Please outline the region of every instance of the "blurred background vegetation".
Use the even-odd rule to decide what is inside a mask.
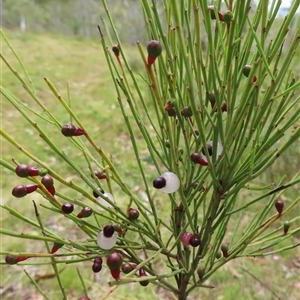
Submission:
[[[23,62],[35,86],[38,95],[60,120],[68,121],[68,116],[57,104],[42,77],[50,78],[64,98],[68,98],[67,82],[70,88],[70,96],[73,109],[91,130],[92,137],[98,137],[102,147],[107,149],[133,189],[138,189],[140,180],[135,173],[130,172],[136,167],[128,135],[118,109],[118,103],[111,78],[99,39],[97,24],[102,24],[101,17],[105,15],[102,1],[92,0],[0,0],[2,26],[10,41]],[[197,293],[191,298],[196,300],[267,299],[299,299],[300,282],[299,278],[300,256],[297,250],[285,252],[282,256],[276,255],[270,257],[232,261],[212,277],[210,282],[217,287],[213,290],[201,289],[201,297]],[[138,39],[145,45],[147,40],[140,0],[110,0],[108,4],[121,39],[124,44],[124,50],[129,56],[132,68],[136,71],[143,72],[143,64],[134,58],[139,57],[137,49],[133,46]],[[49,166],[59,163],[55,157],[49,156],[48,149],[30,129],[13,107],[1,99],[1,115],[3,128],[16,137],[21,144],[30,140],[29,150],[40,153],[40,158],[47,162]],[[42,299],[29,282],[21,266],[0,266],[0,299]],[[294,149],[289,149],[281,161],[268,170],[260,184],[268,184],[279,181],[284,175],[291,176],[300,169],[299,146]],[[31,200],[27,202],[12,199],[11,192],[13,185],[20,184],[15,176],[6,170],[1,170],[1,203],[16,208],[25,215],[32,217],[33,211]],[[155,290],[151,287],[143,288],[136,285],[124,287],[107,299],[149,299],[173,299],[170,295],[159,289]],[[107,289],[106,280],[107,271],[95,276],[91,272],[91,263],[87,262],[78,265],[88,283],[90,293],[96,300]],[[12,73],[5,66],[2,71],[2,85],[32,108],[40,110],[26,94]],[[40,282],[45,291],[49,291],[49,297],[55,300],[57,288],[51,279],[51,269],[32,265],[25,269]],[[10,251],[44,251],[44,245],[1,236],[1,248]],[[80,287],[74,266],[68,266],[63,270],[65,287],[71,299],[76,299],[80,293]],[[57,219],[42,215],[49,227],[64,233],[71,234],[73,238],[80,239],[83,235],[76,229],[70,228],[62,216]],[[10,145],[2,143],[1,154],[7,159],[15,158],[24,164],[28,162],[21,153],[14,153]],[[1,213],[0,222],[6,224],[2,226],[20,232],[19,224],[5,212]],[[2,51],[6,57],[18,71],[22,71],[7,46],[3,46]],[[284,200],[288,202],[299,193],[299,185],[288,191]],[[159,200],[163,216],[169,218],[168,207]],[[300,67],[296,57],[294,70],[297,80],[300,76]],[[249,215],[244,215],[242,222],[245,226],[255,212],[249,210]],[[250,199],[255,195],[255,191],[245,191],[242,198]],[[66,178],[72,177],[65,168],[60,174]],[[291,31],[298,26],[299,18],[292,25]],[[235,224],[231,222],[229,230],[235,231]],[[29,227],[21,229],[25,232],[33,229]],[[275,21],[273,35],[277,33]],[[145,162],[148,155],[145,148]],[[252,11],[256,7],[253,0]],[[138,135],[137,140],[143,143]],[[288,5],[284,11],[288,13]],[[57,143],[63,145],[63,140]]]

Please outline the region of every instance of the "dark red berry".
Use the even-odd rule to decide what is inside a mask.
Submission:
[[[220,12],[218,12],[218,16],[220,21],[223,22],[224,22],[224,17],[222,13]]]
[[[28,168],[28,172],[29,176],[33,176],[32,177],[40,175],[39,173],[39,169],[38,168],[29,166]]]
[[[275,207],[280,215],[281,214],[282,214],[284,206],[284,202],[281,200],[277,200],[275,203]]]
[[[287,220],[284,224],[284,234],[287,234],[290,227],[290,222],[288,221]]]
[[[94,174],[98,179],[103,180],[101,179],[106,179],[107,178],[106,174],[97,170],[96,171],[95,169]]]
[[[114,51],[115,56],[119,56],[120,51],[118,45],[114,45],[112,48],[113,53]]]
[[[43,176],[41,180],[41,182],[47,189],[47,187],[51,187],[55,184],[54,183],[52,176],[51,176],[47,174],[48,175]]]
[[[152,40],[148,43],[147,48],[148,55],[148,59],[147,61],[149,65],[153,64],[154,63],[156,58],[160,55],[162,51],[162,47],[159,41],[155,40]]]
[[[88,297],[86,296],[82,296],[77,299],[79,300],[92,300]]]
[[[28,169],[28,165],[24,164],[21,164],[17,166],[15,170],[15,172],[19,177],[23,177],[24,178],[29,176]]]
[[[195,235],[191,237],[189,241],[189,244],[193,247],[197,247],[199,246],[201,242],[199,238],[197,238],[199,237]]]
[[[61,208],[62,212],[66,214],[69,214],[73,212],[74,208],[73,204],[71,203],[64,203]]]
[[[62,134],[67,137],[70,137],[84,135],[85,133],[83,129],[79,128],[72,124],[66,123],[68,124],[63,125],[62,129],[61,130]]]
[[[18,260],[17,262],[17,257],[10,254],[8,254],[7,256],[6,254],[5,261],[6,263],[12,265],[17,264]]]
[[[115,232],[114,227],[113,225],[108,225],[104,226],[103,230],[103,234],[106,238],[110,238],[114,233]]]
[[[96,199],[97,198],[102,194],[104,194],[104,190],[102,188],[98,187],[97,190],[100,192],[96,193],[97,192],[93,191],[93,195]]]
[[[101,271],[102,269],[102,264],[98,263],[96,263],[94,262],[92,266],[92,269],[94,273],[97,273]]]
[[[192,153],[190,157],[192,161],[192,162],[197,163],[199,163],[199,161],[201,158],[201,154],[197,152],[193,152],[195,153]]]
[[[257,80],[257,78],[254,74],[252,81],[254,84]]]
[[[139,211],[136,209],[130,208],[128,212],[128,218],[130,221],[137,220],[139,217]]]
[[[158,178],[154,179],[153,183],[153,187],[157,189],[160,189],[166,186],[166,182],[165,178],[161,177],[156,177]]]
[[[128,263],[123,263],[122,266],[122,272],[126,274],[130,273],[134,268],[133,268],[132,264]]]
[[[198,274],[200,280],[202,280],[203,277],[205,273],[205,269],[203,267],[199,267],[197,270],[197,274]]]
[[[103,261],[101,257],[96,257],[93,262],[99,264],[101,264],[102,266]]]
[[[121,255],[117,252],[113,252],[107,256],[107,260],[106,261],[107,265],[111,270],[120,269],[120,268],[122,265],[123,259]]]
[[[144,269],[142,268],[140,269],[139,270],[139,276],[142,277],[147,277],[147,275]],[[139,285],[146,286],[150,283],[149,282],[148,280],[144,280],[139,282],[141,284]]]
[[[54,186],[48,186],[50,187],[46,187],[46,188],[52,196],[54,196],[56,191]]]
[[[119,268],[117,269],[110,269],[111,274],[112,276],[115,280],[119,280],[120,278],[120,269]]]
[[[92,215],[93,211],[92,208],[88,207],[84,207],[81,211],[82,212],[78,213],[77,217],[80,218],[86,218]]]
[[[12,193],[12,195],[18,198],[21,198],[25,196],[30,193],[35,192],[38,186],[39,185],[33,184],[29,184],[27,185],[19,185],[13,188]]]

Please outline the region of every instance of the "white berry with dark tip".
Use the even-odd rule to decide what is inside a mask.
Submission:
[[[180,182],[178,177],[175,173],[171,172],[166,172],[161,175],[161,176],[156,178],[153,182],[153,186],[158,189],[160,189],[165,193],[172,193],[176,192],[179,188],[180,186]]]

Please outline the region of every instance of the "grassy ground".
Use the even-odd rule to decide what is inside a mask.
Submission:
[[[139,175],[133,171],[136,164],[127,132],[118,109],[117,101],[110,75],[101,46],[99,41],[73,39],[65,37],[40,34],[26,34],[18,32],[5,32],[25,65],[34,84],[38,95],[60,122],[69,122],[69,117],[48,89],[43,78],[46,77],[52,81],[64,98],[68,99],[67,84],[69,84],[71,104],[74,109],[103,149],[107,149],[132,189],[139,190]],[[191,299],[215,299],[219,300],[236,299],[291,299],[298,299],[300,287],[299,274],[300,256],[297,250],[265,258],[252,258],[233,261],[226,265],[209,280],[208,284],[214,285],[215,289],[202,289],[192,294]],[[58,299],[58,289],[56,281],[52,277],[52,270],[49,266],[40,268],[36,265],[22,267],[1,265],[0,280],[2,299],[42,299],[30,283],[23,269],[37,279],[42,288],[51,299]],[[2,127],[16,138],[21,144],[25,144],[28,150],[39,154],[40,159],[60,170],[60,174],[66,178],[72,178],[68,168],[59,161],[40,140],[9,103],[3,97],[1,101]],[[94,276],[91,270],[91,262],[62,267],[62,280],[69,299],[77,299],[82,292],[82,288],[78,279],[76,267],[80,270],[88,286],[91,299],[96,299],[108,289],[107,283],[109,276],[107,270],[103,270],[100,275]],[[32,198],[16,199],[11,196],[12,187],[23,182],[9,171],[1,169],[1,202],[16,209],[26,216],[33,218]],[[107,299],[174,299],[162,290],[149,286],[145,288],[133,284],[120,287]],[[2,64],[2,85],[43,116],[43,112],[28,96],[7,67]],[[84,235],[77,229],[71,228],[62,216],[52,218],[51,213],[43,209],[42,216],[43,221],[50,228],[79,241]],[[16,239],[1,235],[1,251],[45,251],[43,243]],[[1,210],[1,226],[20,233],[25,232],[35,233],[31,226],[20,228],[20,224],[5,211]],[[22,163],[29,163],[28,159],[6,142],[1,143],[2,158],[9,160],[13,158]],[[274,178],[263,178],[268,183],[277,180],[278,171],[282,177],[285,163],[272,169],[268,175]],[[3,54],[21,74],[22,71],[7,46],[3,45]],[[57,138],[56,143],[81,164],[80,154],[71,153],[64,139]],[[159,198],[157,204],[160,208],[162,218],[169,219],[168,208]],[[286,201],[298,194],[299,187],[294,187],[286,196]],[[241,224],[246,225],[254,211],[249,211],[248,215],[243,215]],[[291,160],[291,174],[299,167],[299,162]],[[230,224],[228,239],[235,228],[236,224],[234,219]],[[248,192],[240,197],[244,199],[252,199],[253,193]],[[39,204],[45,200],[34,196],[34,200]],[[137,69],[139,65],[134,59],[134,52],[131,59]],[[118,202],[127,200],[119,196]],[[47,124],[40,120],[41,124],[47,128]],[[138,143],[144,144],[136,135]],[[144,157],[146,160],[147,152],[145,147]],[[151,170],[149,166],[149,178],[151,178]],[[296,243],[295,239],[286,243]],[[129,49],[131,53],[137,50]],[[83,159],[81,167],[85,165]]]

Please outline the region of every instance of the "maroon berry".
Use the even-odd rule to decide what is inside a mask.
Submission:
[[[62,212],[66,214],[69,214],[73,212],[74,208],[73,204],[71,203],[64,203],[61,208]]]
[[[15,172],[19,177],[23,177],[24,178],[29,176],[28,169],[28,165],[24,164],[21,164],[17,166],[15,170]]]
[[[77,299],[79,300],[92,300],[88,297],[86,296],[82,296]]]
[[[12,195],[18,198],[21,198],[25,196],[30,193],[35,192],[38,186],[39,185],[33,184],[29,184],[27,185],[19,185],[13,188],[12,193]]]
[[[93,262],[96,263],[101,264],[102,266],[103,261],[101,257],[96,257]]]
[[[97,194],[94,190],[93,192],[93,196],[96,198],[97,198],[102,194],[104,194],[104,190],[101,188],[99,187],[97,188],[98,192]]]
[[[113,225],[106,225],[103,229],[103,233],[106,238],[108,238],[112,237],[112,236],[114,233],[115,232],[114,227]]]
[[[64,245],[63,243],[54,242],[54,244],[51,250],[51,252],[52,254],[58,251],[58,249],[62,248]]]
[[[102,269],[102,264],[98,263],[96,263],[94,262],[92,266],[92,269],[94,273],[97,273],[101,271]]]
[[[222,13],[220,12],[218,12],[218,16],[220,21],[223,22],[224,22],[224,17]]]
[[[109,254],[106,261],[108,267],[112,270],[120,269],[120,268],[122,265],[123,259],[121,255],[117,252],[112,252],[114,253]]]
[[[93,211],[92,208],[88,207],[84,207],[81,211],[82,212],[78,213],[77,217],[80,218],[86,218],[92,215]]]
[[[277,200],[275,203],[275,207],[280,215],[281,214],[282,214],[284,206],[284,202],[281,200]]]
[[[114,51],[115,56],[117,56],[118,58],[120,51],[118,45],[114,45],[112,48],[113,53]]]
[[[116,280],[119,280],[120,278],[120,269],[119,268],[117,269],[110,269],[112,277]]]
[[[223,112],[227,112],[227,105],[224,101],[224,103],[222,103],[221,108],[222,113]]]
[[[195,235],[191,237],[189,241],[189,244],[193,247],[197,247],[199,246],[201,242],[199,238],[197,238],[199,237]]]
[[[107,178],[106,174],[97,170],[96,171],[95,169],[94,174],[98,179],[103,180],[101,179],[106,179]]]
[[[201,154],[197,152],[193,152],[195,153],[192,153],[190,157],[192,161],[192,162],[197,163],[199,163],[199,161],[201,158]]]
[[[133,268],[132,264],[128,263],[123,263],[122,266],[122,272],[126,274],[130,273],[134,268]]]
[[[139,211],[136,209],[130,208],[128,212],[128,218],[130,221],[137,220],[139,217]]]
[[[51,187],[55,184],[54,183],[52,176],[51,176],[47,174],[48,175],[43,176],[41,180],[41,182],[47,189],[47,187]]]
[[[72,124],[66,123],[68,124],[63,125],[62,129],[61,130],[62,134],[67,137],[70,137],[84,135],[85,133],[83,129],[79,128]]]
[[[18,260],[17,262],[17,257],[10,254],[8,254],[7,256],[6,254],[5,261],[6,263],[12,265],[17,264]]]
[[[160,55],[162,51],[162,47],[159,41],[155,40],[151,40],[148,44],[147,47],[148,57],[147,61],[149,65],[151,65],[155,62],[156,58]]]
[[[38,176],[39,174],[39,170],[38,168],[29,166],[28,168],[28,172],[29,176],[34,177],[34,176]]]
[[[257,80],[257,78],[254,74],[252,81],[254,84]]]
[[[140,269],[139,270],[139,276],[142,277],[147,277],[145,270],[142,268]],[[148,280],[144,280],[139,282],[141,284],[139,285],[146,286],[150,283],[149,282]]]
[[[166,179],[162,177],[156,177],[158,178],[154,179],[153,183],[153,187],[157,189],[160,189],[166,186]]]
[[[54,196],[56,191],[54,186],[48,186],[50,187],[46,187],[46,188],[52,196]]]
[[[287,220],[284,224],[284,234],[287,234],[290,227],[290,222],[288,221]]]

